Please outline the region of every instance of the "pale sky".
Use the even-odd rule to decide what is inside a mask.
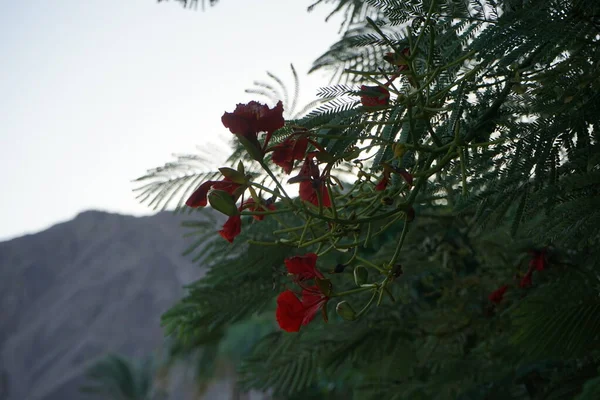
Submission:
[[[313,0],[224,0],[204,12],[184,9],[174,2],[158,3],[154,0],[101,0],[93,1],[65,0],[29,0],[17,2],[3,2],[0,18],[0,173],[2,187],[0,194],[0,241],[35,232],[72,218],[81,211],[92,209],[138,215],[154,213],[134,198],[132,181],[147,170],[173,160],[172,153],[194,153],[197,146],[205,146],[208,140],[228,139],[232,134],[221,125],[220,119],[224,111],[233,111],[237,103],[252,100],[252,96],[243,92],[256,80],[264,80],[267,69],[291,83],[290,63],[294,63],[301,75],[303,104],[313,99],[317,88],[328,83],[323,74],[305,77],[311,63],[338,38],[339,19],[325,23],[324,18],[331,9],[325,5],[308,14],[305,9]],[[225,159],[225,154],[215,154],[215,159]]]

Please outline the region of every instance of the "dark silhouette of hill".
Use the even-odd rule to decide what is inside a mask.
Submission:
[[[0,243],[0,400],[67,400],[84,398],[77,390],[83,381],[82,374],[89,363],[107,352],[116,352],[129,357],[143,357],[160,347],[164,339],[159,323],[160,315],[176,302],[183,294],[182,286],[201,277],[204,271],[181,255],[189,241],[182,238],[184,230],[180,225],[181,221],[192,217],[163,212],[147,217],[135,217],[88,210],[70,221],[56,225],[44,231]]]

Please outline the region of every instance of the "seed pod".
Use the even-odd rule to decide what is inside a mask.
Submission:
[[[363,266],[360,265],[354,268],[354,278],[356,285],[360,287],[362,285],[367,283],[368,279],[368,269]]]
[[[242,184],[247,184],[248,182],[246,177],[244,173],[234,169],[227,167],[221,167],[223,168],[219,168],[219,170],[223,175],[224,176],[230,180],[235,183]]]
[[[221,190],[211,190],[207,195],[210,205],[216,210],[228,216],[234,216],[239,214],[239,212],[234,199],[228,192]]]
[[[352,321],[356,319],[356,313],[347,301],[342,301],[336,305],[336,313],[345,320],[348,321]]]

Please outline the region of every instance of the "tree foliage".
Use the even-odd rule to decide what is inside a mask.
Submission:
[[[274,326],[255,337],[238,362],[241,382],[247,388],[268,391],[278,398],[369,399],[593,399],[598,391],[600,309],[598,271],[600,228],[600,156],[598,138],[600,99],[600,7],[595,0],[338,0],[317,2],[312,6],[333,5],[332,13],[344,13],[343,37],[314,62],[312,70],[330,70],[333,84],[318,93],[326,100],[306,115],[289,115],[284,127],[273,133],[271,144],[281,144],[300,129],[313,139],[325,165],[340,177],[338,183],[328,182],[335,206],[312,209],[299,199],[287,199],[272,181],[284,176],[262,168],[272,161],[270,152],[257,161],[237,142],[230,166],[242,161],[257,187],[273,194],[278,210],[288,207],[295,212],[267,215],[263,221],[253,221],[252,213],[242,212],[243,229],[232,245],[220,239],[203,238],[196,244],[210,242],[195,260],[211,267],[206,277],[191,285],[187,296],[162,317],[168,334],[188,351],[219,346],[232,325],[274,312],[276,295],[290,285],[283,260],[312,251],[319,253],[318,265],[338,293],[352,292],[347,300],[357,309],[368,304],[358,320],[347,322],[330,309],[328,324],[316,320],[296,333],[282,332]],[[189,170],[183,179],[169,175],[186,163],[179,162],[154,171],[139,180],[152,182],[144,188],[147,200],[183,203],[200,183],[219,175]],[[352,275],[359,265],[368,266],[372,287],[355,285]],[[260,84],[256,94],[278,93],[287,98],[279,78],[269,75],[277,84]],[[366,106],[376,100],[359,86],[369,84],[390,98],[379,98],[380,107]],[[393,170],[388,187],[380,191],[374,185]],[[202,236],[207,227],[192,222],[188,225]],[[188,191],[178,197],[173,192],[181,187]]]

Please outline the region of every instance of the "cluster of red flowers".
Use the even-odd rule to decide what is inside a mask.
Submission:
[[[365,107],[371,108],[376,107],[384,107],[389,104],[390,94],[388,88],[395,79],[399,77],[401,73],[409,68],[406,57],[410,56],[410,48],[406,48],[399,54],[390,52],[385,54],[384,60],[397,67],[394,73],[386,83],[379,86],[372,86],[362,85],[360,89],[361,94],[360,95],[361,104]]]
[[[310,323],[315,317],[319,310],[323,310],[323,317],[327,322],[326,306],[331,290],[331,284],[316,267],[317,255],[313,253],[309,253],[303,256],[296,256],[284,260],[285,264],[288,271],[293,277],[294,282],[301,288],[301,293],[296,293],[289,289],[283,292],[278,296],[277,301],[276,318],[280,327],[287,332],[298,332],[301,326]],[[313,285],[307,286],[306,281],[315,280]]]
[[[520,282],[520,288],[526,288],[532,286],[532,275],[534,271],[541,271],[545,270],[546,260],[546,250],[545,248],[541,250],[532,250],[528,253],[533,257],[530,261],[528,270],[525,275]]]
[[[209,181],[202,183],[188,199],[186,205],[194,208],[206,206],[212,194],[219,194],[222,204],[229,206],[228,219],[218,233],[231,243],[241,231],[241,217],[239,212],[245,209],[252,211],[258,211],[275,210],[274,205],[269,201],[262,201],[258,205],[253,198],[243,201],[240,207],[232,208],[240,197],[243,197],[244,193],[248,186],[247,178],[242,171],[222,168],[221,172],[225,175],[221,181]],[[272,133],[284,126],[285,121],[282,115],[284,107],[280,101],[273,109],[254,101],[247,104],[238,104],[233,113],[226,112],[222,118],[222,122],[231,132],[237,136],[252,156],[256,158],[263,155]],[[259,145],[258,138],[259,132],[265,132],[266,136],[263,148]],[[255,219],[260,221],[265,217],[261,215],[254,215]]]
[[[532,257],[530,261],[527,273],[524,275],[519,284],[519,287],[523,288],[527,288],[532,286],[532,275],[534,271],[541,271],[545,270],[546,266],[546,248],[540,250],[530,250],[529,253]],[[499,288],[490,294],[488,298],[491,302],[495,304],[499,304],[503,299],[504,294],[505,294],[509,287],[508,285],[504,285]]]
[[[396,173],[400,175],[405,181],[410,188],[413,184],[413,176],[409,172],[404,169],[391,166],[388,164],[384,164],[384,169],[382,177],[375,187],[375,190],[382,191],[386,189],[391,179],[391,174]]]
[[[288,183],[300,183],[299,196],[302,200],[307,201],[318,207],[320,197],[323,207],[331,207],[331,201],[327,187],[325,182],[327,178],[320,173],[318,166],[314,160],[316,156],[317,152],[309,152],[306,157],[298,175],[288,180]]]
[[[290,179],[288,183],[300,183],[299,194],[301,199],[318,206],[331,207],[331,200],[326,185],[326,177],[321,174],[315,159],[318,151],[307,152],[309,142],[319,149],[318,144],[309,139],[307,131],[303,130],[294,133],[277,145],[268,147],[272,134],[284,126],[283,107],[281,100],[273,109],[252,100],[247,104],[238,104],[233,113],[225,112],[222,118],[223,125],[236,135],[251,157],[262,163],[265,153],[272,152],[272,162],[281,167],[286,174],[290,174],[294,167],[294,161],[305,160],[298,175]],[[214,207],[228,215],[229,217],[219,234],[231,243],[241,231],[241,218],[239,212],[245,209],[252,211],[260,211],[275,210],[275,205],[268,201],[262,201],[258,205],[253,198],[243,201],[244,194],[250,183],[242,171],[225,168],[221,168],[224,178],[217,181],[213,180],[202,183],[186,201],[186,205],[193,208],[204,207],[210,202]],[[258,135],[264,131],[266,135],[262,147],[259,142]],[[243,202],[239,208],[234,206],[241,196]],[[254,215],[255,220],[262,220],[265,215]],[[214,206],[219,203],[222,207]]]

